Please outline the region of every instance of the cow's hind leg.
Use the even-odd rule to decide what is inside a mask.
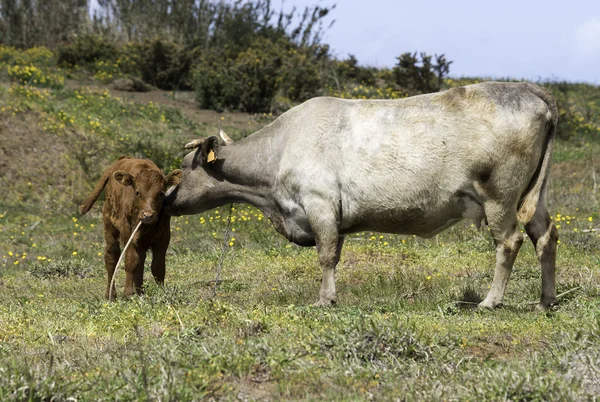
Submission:
[[[330,306],[336,304],[335,270],[340,258],[344,240],[344,237],[339,235],[338,226],[338,219],[334,211],[329,212],[327,208],[318,209],[316,208],[311,211],[307,211],[308,220],[315,237],[316,246],[319,260],[322,270],[322,282],[320,290],[319,299],[314,306]]]
[[[513,266],[514,262],[523,240],[523,236],[520,231],[516,215],[516,206],[508,206],[493,202],[486,202],[484,207],[489,227],[496,246],[496,264],[494,276],[492,284],[487,296],[478,306],[481,308],[493,309],[502,303],[507,285]]]
[[[526,231],[536,249],[536,253],[541,264],[542,274],[542,287],[540,303],[538,305],[538,310],[546,310],[557,302],[556,295],[555,272],[556,256],[556,252],[558,237],[558,232],[545,206],[539,205],[531,221],[525,225]]]

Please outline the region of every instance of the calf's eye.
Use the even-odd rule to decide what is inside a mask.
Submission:
[[[136,197],[140,197],[141,195],[139,191],[137,189],[135,192]]]

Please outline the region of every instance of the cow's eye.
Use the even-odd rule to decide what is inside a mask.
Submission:
[[[135,192],[136,197],[140,197],[141,195],[139,191],[137,189]]]

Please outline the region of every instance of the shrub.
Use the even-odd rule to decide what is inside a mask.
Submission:
[[[173,42],[166,41],[159,39],[153,39],[138,45],[131,45],[127,53],[133,57],[142,78],[145,82],[164,90],[189,89],[192,87],[192,81],[190,76],[191,56],[191,52],[187,52],[183,47]]]
[[[121,71],[118,64],[108,61],[104,61],[100,60],[95,62],[92,66],[94,73],[94,78],[99,81],[103,83],[109,83],[121,76]]]
[[[56,88],[58,89],[64,87],[64,77],[59,75],[45,72],[33,65],[15,65],[11,67],[9,65],[7,68],[8,75],[12,80],[24,85],[30,85],[44,87]]]
[[[69,66],[77,66],[90,65],[97,61],[109,61],[114,62],[120,57],[120,50],[114,41],[102,36],[92,35],[83,35],[77,37],[73,43],[62,45],[58,47],[58,63]]]
[[[334,68],[337,80],[344,82],[348,81],[359,84],[370,86],[376,85],[376,74],[377,70],[376,68],[362,67],[358,65],[358,61],[354,55],[350,54],[347,60],[335,61]]]
[[[22,51],[18,50],[13,47],[8,47],[0,44],[0,63],[11,65],[32,65],[50,67],[54,66],[56,62],[53,52],[49,49],[45,47],[35,47]]]
[[[277,89],[277,81],[281,60],[274,47],[269,47],[267,43],[265,48],[258,44],[239,54],[237,58],[232,72],[235,78],[242,88],[239,94],[240,110],[250,112],[264,112],[270,110],[271,105]]]
[[[326,78],[324,75],[326,69],[325,66],[329,61],[326,55],[316,53],[311,49],[300,48],[293,45],[288,49],[281,51],[282,57],[282,65],[278,82],[278,86],[286,97],[297,102],[301,102],[318,95],[322,91]]]
[[[201,57],[195,71],[195,77],[196,99],[201,108],[212,109],[219,111],[227,109],[236,109],[239,105],[238,94],[241,90],[241,87],[231,72],[233,61],[224,57],[221,59],[220,55],[216,54],[208,54]]]
[[[281,60],[276,48],[269,40],[258,41],[251,47],[237,55],[235,59],[225,53],[212,53],[201,58],[196,71],[196,97],[201,107],[218,110],[230,109],[255,113],[269,111],[278,88],[278,76],[281,64]]]
[[[275,41],[259,37],[248,49],[236,54],[230,50],[205,54],[201,57],[195,72],[195,83],[197,99],[201,107],[219,110],[240,110],[254,113],[271,111],[275,108],[279,110],[281,106],[294,102],[304,101],[318,95],[323,89],[325,78],[326,65],[329,61],[326,47],[316,47],[302,48],[286,40]]]
[[[544,84],[554,95],[559,111],[559,119],[557,131],[557,136],[565,140],[569,140],[573,139],[586,140],[597,137],[600,133],[600,99],[596,87],[584,84],[576,84],[564,82],[552,82]]]
[[[452,61],[447,61],[444,55],[435,55],[435,63],[432,62],[432,56],[422,53],[417,56],[417,53],[412,53],[407,52],[397,57],[398,63],[394,70],[394,75],[396,84],[412,93],[426,93],[437,92],[440,90],[444,77],[448,75],[449,71],[449,67]]]

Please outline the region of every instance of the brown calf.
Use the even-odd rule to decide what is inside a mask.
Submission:
[[[106,298],[112,293],[114,299],[116,292],[114,287],[110,293],[111,280],[122,248],[139,222],[143,223],[126,252],[125,259],[126,282],[124,291],[125,297],[129,297],[135,293],[140,294],[143,281],[144,263],[148,249],[152,250],[152,258],[151,271],[157,283],[162,285],[165,275],[165,256],[170,240],[170,217],[162,208],[165,193],[169,187],[177,184],[181,178],[181,170],[175,170],[165,177],[159,168],[150,160],[135,159],[125,156],[120,158],[105,171],[92,192],[79,210],[82,215],[88,212],[106,185],[103,215],[105,246],[104,256],[108,279]]]

